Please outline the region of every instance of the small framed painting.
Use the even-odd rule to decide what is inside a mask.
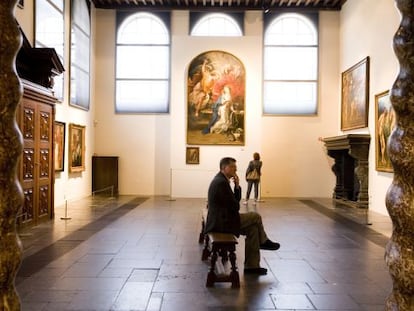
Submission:
[[[200,160],[199,149],[199,147],[187,147],[186,152],[186,164],[199,164]]]
[[[64,166],[65,144],[65,123],[57,121],[55,121],[54,124],[54,169],[57,173],[58,172],[64,171]]]
[[[69,124],[69,172],[80,172],[85,170],[85,126],[73,124]]]

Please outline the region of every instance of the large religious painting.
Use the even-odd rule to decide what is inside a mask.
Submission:
[[[187,102],[187,144],[192,145],[244,145],[245,141],[245,71],[244,66],[238,58],[231,54],[223,51],[209,51],[199,55],[193,59],[189,66],[188,73]]]

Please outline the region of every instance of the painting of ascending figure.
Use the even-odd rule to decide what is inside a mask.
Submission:
[[[245,128],[244,124],[245,120],[245,70],[243,65],[238,58],[229,53],[222,51],[209,51],[199,55],[193,59],[189,65],[187,81],[187,144],[200,145],[244,145],[245,132]]]

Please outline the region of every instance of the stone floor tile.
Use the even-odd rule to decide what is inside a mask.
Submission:
[[[111,306],[112,306],[118,294],[118,291],[100,290],[89,290],[85,291],[80,291],[74,298],[68,306],[68,310],[77,310],[81,311],[92,310],[100,311],[107,310],[111,310]]]
[[[280,309],[292,309],[297,310],[295,309],[312,310],[316,310],[316,309],[308,298],[307,295],[289,294],[291,295],[281,294],[277,294],[273,295],[274,294],[271,295],[274,305],[275,305],[277,310]]]
[[[153,285],[151,282],[132,282],[128,281],[124,286],[116,299],[115,303],[112,305],[111,310],[117,311],[126,310],[132,310],[136,311],[141,310],[145,311],[149,302]]]
[[[335,310],[339,309],[350,310],[359,310],[359,306],[349,295],[341,294],[327,294],[323,295],[317,294],[312,295],[307,295],[309,299],[310,299],[317,310],[323,310],[330,309]]]

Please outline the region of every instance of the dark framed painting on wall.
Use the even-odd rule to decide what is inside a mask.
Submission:
[[[245,69],[243,64],[238,58],[231,54],[223,51],[209,51],[196,56],[190,63],[188,68],[187,83],[187,144],[192,145],[244,145],[245,141]]]
[[[199,147],[187,147],[186,150],[186,164],[199,164],[200,162],[200,160]]]
[[[341,130],[348,130],[366,127],[368,126],[368,112],[369,90],[369,57],[367,57],[342,73],[341,96]]]
[[[57,172],[64,171],[64,167],[65,145],[65,123],[63,122],[55,121],[54,124],[54,170]]]
[[[74,124],[70,124],[69,127],[69,172],[80,172],[85,170],[85,126]]]
[[[376,167],[376,171],[393,172],[393,168],[390,160],[388,154],[388,140],[391,133],[395,125],[396,118],[395,113],[390,100],[390,94],[388,90],[386,91],[375,95],[375,129]]]

